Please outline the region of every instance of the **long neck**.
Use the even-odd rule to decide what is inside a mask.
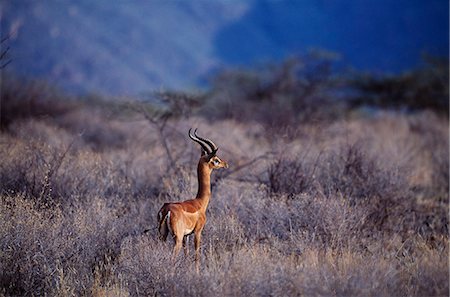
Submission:
[[[204,163],[200,161],[197,168],[198,184],[198,190],[196,198],[201,200],[204,208],[205,210],[209,202],[211,195],[211,188],[210,181],[211,169]]]

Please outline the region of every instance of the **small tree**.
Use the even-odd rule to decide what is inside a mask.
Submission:
[[[353,78],[350,84],[356,92],[356,96],[351,101],[352,107],[367,106],[380,108],[403,109],[411,111],[418,110],[429,109],[441,114],[448,115],[449,109],[449,103],[448,99],[449,93],[449,73],[448,58],[440,58],[424,56],[424,63],[422,67],[397,75],[388,75],[378,76],[363,74],[359,74]]]
[[[181,92],[160,91],[158,92],[153,92],[148,102],[134,102],[129,104],[130,109],[140,114],[154,127],[158,134],[162,146],[166,152],[167,160],[167,168],[168,172],[177,167],[177,158],[173,156],[173,151],[168,139],[167,129],[169,120],[171,120],[188,117],[192,114],[193,109],[199,106],[202,100],[202,95],[198,95]]]

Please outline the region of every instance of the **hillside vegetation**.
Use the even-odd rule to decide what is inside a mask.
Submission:
[[[74,100],[42,83],[9,81],[2,90],[2,114],[0,144],[0,296],[50,295],[55,296],[269,296],[446,296],[449,290],[448,247],[449,136],[447,110],[423,107],[413,108],[403,101],[401,111],[382,109],[374,101],[366,102],[367,109],[334,98],[343,93],[342,82],[327,74],[326,64],[316,63],[309,68],[291,62],[268,70],[256,72],[226,72],[217,77],[210,92],[203,94],[168,92],[153,94],[155,101],[114,101],[91,97],[84,100]],[[213,173],[213,196],[207,212],[208,220],[203,234],[201,272],[196,275],[192,247],[188,258],[181,254],[175,263],[171,262],[172,241],[164,243],[157,240],[156,215],[163,202],[191,199],[197,189],[195,170],[200,153],[199,147],[187,138],[187,130],[197,126],[202,134],[212,139],[220,146],[218,155],[230,164],[230,169]]]

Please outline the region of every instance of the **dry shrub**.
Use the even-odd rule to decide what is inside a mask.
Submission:
[[[418,248],[417,254],[410,258],[405,254],[408,250],[403,243],[399,242],[400,246],[391,243],[396,255],[363,254],[345,248],[338,252],[308,247],[303,250],[301,254],[280,252],[266,244],[245,244],[230,250],[213,250],[206,248],[204,252],[205,258],[199,275],[195,273],[194,263],[190,260],[181,259],[174,265],[170,265],[170,254],[167,250],[167,246],[145,237],[126,239],[123,243],[119,263],[120,276],[127,276],[123,281],[130,289],[131,295],[191,296],[207,296],[212,295],[235,296],[246,295],[250,296],[287,294],[291,295],[326,296],[330,295],[347,296],[411,296],[441,296],[446,294],[448,273],[436,275],[437,271],[446,272],[445,256],[428,248],[420,238],[412,239],[414,251]],[[424,274],[430,277],[427,283],[422,283]],[[414,258],[414,262],[409,261]]]
[[[379,76],[363,75],[357,75],[350,84],[359,96],[350,101],[355,105],[366,105],[385,108],[406,109],[415,111],[429,109],[448,117],[449,109],[449,103],[448,99],[449,93],[449,61],[448,57],[438,57],[424,56],[424,62],[421,67],[399,75],[384,75]]]
[[[277,200],[307,200],[307,204],[295,208],[301,210],[303,216],[307,219],[300,225],[318,228],[329,225],[318,223],[313,217],[317,214],[321,214],[320,209],[313,209],[322,205],[335,205],[338,210],[346,209],[345,217],[350,220],[349,225],[353,224],[353,228],[349,228],[345,238],[354,238],[354,232],[362,232],[376,236],[377,231],[396,232],[403,232],[413,229],[417,226],[407,226],[403,223],[401,227],[408,230],[398,228],[397,220],[399,213],[403,215],[411,211],[413,207],[413,199],[405,181],[393,172],[379,168],[375,159],[371,159],[358,145],[344,145],[337,151],[326,151],[313,157],[306,154],[302,154],[295,158],[284,155],[267,167],[267,179],[266,184],[270,194]],[[332,210],[322,215],[323,220],[330,219],[330,228],[336,223]],[[352,218],[352,214],[359,214],[360,218]],[[327,233],[323,230],[319,232],[323,236]],[[344,234],[334,235],[341,238]],[[287,217],[296,217],[294,213]]]
[[[33,142],[27,143],[23,141],[7,142],[1,146],[2,154],[7,157],[2,159],[1,164],[0,179],[3,186],[1,190],[3,194],[12,194],[21,193],[39,200],[43,198],[45,193],[48,189],[49,177],[48,175],[51,169],[50,160],[51,156],[48,154],[44,155],[43,151],[49,152],[49,147],[42,143],[38,142]],[[9,139],[7,137],[3,139]]]
[[[47,241],[50,227],[53,232],[58,233],[62,231],[51,226],[60,225],[62,220],[62,216],[61,212],[54,211],[50,212],[43,212],[37,211],[31,201],[25,201],[23,196],[10,197],[1,195],[1,214],[2,222],[0,230],[1,234],[1,244],[2,250],[0,263],[1,267],[1,282],[2,286],[9,294],[20,295],[30,294],[32,292],[41,292],[50,291],[56,280],[51,277],[53,270],[58,266],[57,259],[61,254],[62,250],[58,248],[62,243],[60,239],[49,244]]]
[[[338,117],[343,106],[343,101],[333,100],[332,94],[336,94],[340,88],[339,83],[334,74],[334,65],[337,57],[335,53],[318,50],[313,50],[305,54],[292,57],[278,64],[264,65],[256,69],[244,70],[240,69],[221,71],[212,81],[212,89],[208,95],[208,99],[201,111],[210,118],[228,118],[237,119],[242,122],[256,122],[265,126],[267,130],[274,132],[286,132],[287,128],[294,126],[300,122],[317,121],[327,121]]]
[[[3,195],[1,201],[2,224],[0,241],[2,248],[1,259],[2,273],[0,282],[9,294],[27,295],[33,292],[54,292],[59,295],[62,291],[72,292],[77,295],[82,293],[102,277],[102,281],[111,286],[114,279],[119,285],[119,279],[115,278],[112,262],[119,251],[121,239],[134,230],[130,218],[133,214],[123,212],[123,206],[119,200],[114,203],[98,198],[85,205],[79,204],[68,212],[58,208],[43,210],[33,202],[21,195],[13,196],[7,196]]]
[[[0,90],[0,129],[5,130],[14,122],[18,120],[55,117],[59,116],[80,106],[52,86],[43,81],[34,81],[24,82],[14,78],[2,76],[2,82]]]
[[[280,158],[269,166],[267,174],[268,176],[268,184],[269,190],[273,193],[281,193],[293,195],[307,191],[312,185],[312,179],[309,174],[309,173],[300,159],[295,160],[291,160]]]
[[[113,149],[123,149],[131,139],[132,135],[125,125],[106,119],[107,114],[97,108],[92,108],[92,110],[78,110],[68,113],[63,117],[59,118],[57,122],[59,126],[65,129],[70,133],[74,135],[78,134],[83,141],[93,150],[98,151],[107,151]]]
[[[419,146],[422,151],[422,157],[426,159],[425,168],[429,170],[429,179],[430,183],[427,186],[426,193],[434,200],[443,200],[448,202],[449,182],[449,155],[448,151],[449,141],[449,132],[448,121],[442,119],[432,113],[428,112],[410,119],[409,126],[412,133],[420,138]]]

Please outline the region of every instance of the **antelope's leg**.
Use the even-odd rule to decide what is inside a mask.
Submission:
[[[172,260],[175,261],[181,249],[183,240],[183,236],[177,235],[174,236],[175,244],[173,251]]]
[[[201,232],[196,232],[195,235],[195,242],[194,240],[195,248],[195,260],[198,261],[200,260],[200,250],[201,236]]]
[[[201,234],[201,230],[197,232],[196,231],[194,235],[195,235],[194,243],[195,245],[195,254],[196,270],[197,274],[199,273],[200,263],[200,252]]]
[[[189,254],[189,236],[187,235],[183,237],[183,248],[185,256],[188,256]]]

